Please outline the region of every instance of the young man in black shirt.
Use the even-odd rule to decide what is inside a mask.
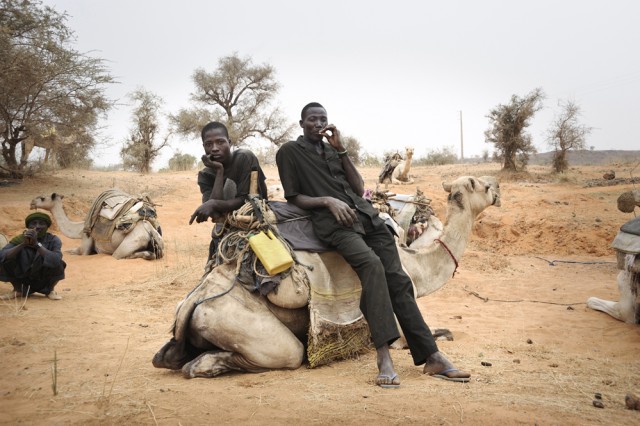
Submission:
[[[319,103],[310,103],[302,109],[300,124],[304,133],[297,140],[288,142],[281,146],[276,157],[279,172],[286,200],[301,208],[310,211],[315,232],[320,239],[336,249],[353,268],[358,275],[362,284],[360,308],[369,325],[373,342],[377,351],[377,365],[380,372],[375,383],[385,388],[398,387],[401,381],[395,372],[388,346],[400,337],[394,317],[394,312],[406,337],[415,365],[425,364],[423,372],[446,380],[468,382],[470,374],[456,369],[453,365],[438,349],[432,334],[419,311],[414,295],[411,281],[402,268],[394,238],[374,208],[362,196],[364,192],[364,182],[348,155],[335,125],[328,123],[326,110]]]
[[[198,173],[198,183],[202,196],[202,203],[191,216],[189,223],[206,221],[210,218],[215,219],[242,206],[245,202],[250,189],[250,181],[251,171],[258,170],[258,188],[260,196],[265,199],[267,198],[266,178],[260,166],[257,158],[251,151],[244,149],[237,149],[232,152],[228,131],[225,125],[219,122],[211,122],[204,126],[201,132],[201,136],[205,153],[201,158],[205,168]],[[209,260],[217,248],[216,227],[214,227],[209,252]]]

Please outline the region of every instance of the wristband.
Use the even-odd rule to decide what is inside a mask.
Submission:
[[[341,158],[347,155],[348,153],[346,149],[345,151],[339,152],[337,152],[338,157]]]

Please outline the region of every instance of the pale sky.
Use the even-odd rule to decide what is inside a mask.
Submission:
[[[358,138],[364,151],[377,155],[412,145],[418,158],[432,150],[450,147],[460,154],[460,110],[462,114],[465,157],[481,156],[484,150],[491,152],[493,145],[483,142],[490,109],[509,102],[511,95],[524,96],[539,86],[547,96],[529,131],[539,152],[549,151],[545,135],[561,101],[572,100],[582,108],[582,123],[594,128],[586,143],[596,149],[640,149],[639,131],[636,125],[640,120],[640,23],[640,3],[636,0],[540,0],[533,2],[506,0],[413,1],[339,0],[308,2],[277,0],[235,0],[231,1],[193,0],[172,1],[162,0],[44,0],[44,4],[69,14],[68,26],[77,34],[76,49],[105,59],[119,83],[109,88],[106,95],[121,102],[110,114],[101,137],[111,141],[96,151],[96,165],[119,163],[119,150],[131,126],[131,108],[125,95],[141,86],[165,99],[164,113],[174,113],[187,106],[194,87],[191,77],[196,68],[215,69],[219,58],[237,52],[241,57],[250,56],[256,64],[267,63],[273,66],[281,88],[275,101],[292,123],[298,123],[301,107],[314,100],[326,106],[330,120],[345,134]],[[201,140],[176,139],[154,164],[155,170],[164,166],[176,150],[201,157]]]

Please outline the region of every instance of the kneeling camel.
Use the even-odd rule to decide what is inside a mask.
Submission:
[[[270,369],[297,369],[303,361],[304,346],[299,337],[304,336],[309,326],[309,314],[306,304],[308,293],[299,295],[298,301],[276,296],[271,293],[266,297],[251,293],[240,285],[235,285],[235,264],[226,264],[213,269],[206,277],[202,285],[193,290],[178,306],[174,328],[174,337],[160,349],[153,359],[154,367],[181,370],[187,378],[200,377],[212,377],[231,371],[258,372]],[[425,296],[441,288],[452,276],[469,240],[473,223],[478,214],[488,207],[501,205],[498,183],[492,178],[461,177],[450,183],[442,183],[448,194],[448,211],[444,229],[440,236],[416,249],[399,247],[402,262],[416,288],[416,297]],[[313,265],[313,270],[308,275],[310,280],[358,279],[348,263],[333,251],[321,254],[296,251],[300,263]],[[278,296],[282,295],[290,280],[282,280]]]
[[[123,205],[132,207],[123,207],[119,214],[106,220],[107,227],[112,227],[112,232],[103,235],[93,228],[87,233],[87,222],[92,216],[91,211],[86,215],[90,216],[83,221],[71,221],[64,211],[63,202],[64,195],[54,193],[49,196],[37,196],[31,202],[31,209],[42,209],[50,211],[63,235],[68,238],[81,240],[81,244],[78,248],[67,251],[71,254],[86,255],[100,253],[109,254],[118,259],[131,259],[142,258],[148,260],[160,259],[163,255],[164,245],[159,226],[155,217],[155,209],[152,213],[147,211],[147,198],[137,198],[116,190],[108,190],[94,200],[94,208],[99,210],[96,214],[103,208],[102,201],[107,200],[111,197],[120,200],[127,200]],[[116,226],[116,221],[120,221],[123,226]]]

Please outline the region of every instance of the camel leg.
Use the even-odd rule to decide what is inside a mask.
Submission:
[[[199,377],[213,377],[231,371],[258,372],[270,369],[296,369],[301,365],[304,353],[303,345],[288,328],[273,315],[267,306],[265,299],[251,294],[242,285],[236,284],[230,292],[218,298],[211,299],[199,305],[195,310],[191,319],[189,334],[196,334],[221,350],[207,352],[183,366],[182,371],[187,378]]]
[[[76,255],[82,255],[81,248],[82,247],[75,247],[77,248],[66,250],[65,252],[69,254]]]
[[[604,312],[611,316],[615,319],[623,321],[620,311],[618,302],[615,302],[597,298],[595,297],[590,297],[587,301],[587,306],[592,309]]]
[[[608,301],[594,297],[590,297],[587,301],[587,306],[592,309],[604,312],[616,319],[628,323],[636,323],[636,309],[639,309],[636,302],[636,298],[631,289],[633,273],[626,271],[620,271],[617,277],[618,288],[620,295],[620,302]]]
[[[83,235],[81,239],[81,245],[73,249],[68,250],[65,252],[74,255],[81,255],[81,256],[94,254],[95,252],[94,244],[94,240],[90,237]]]
[[[232,371],[237,371],[255,373],[265,371],[268,369],[246,364],[244,357],[237,353],[222,351],[213,351],[203,353],[193,360],[183,366],[182,371],[183,375],[187,378],[193,378],[197,377],[210,378]]]

